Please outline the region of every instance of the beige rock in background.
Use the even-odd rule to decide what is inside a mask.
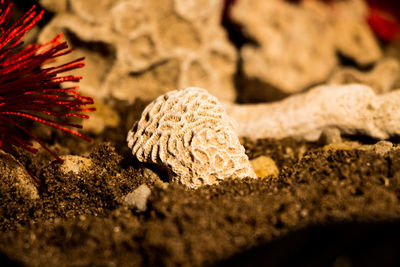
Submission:
[[[361,83],[369,86],[378,94],[387,92],[396,88],[400,80],[400,65],[399,61],[393,58],[385,58],[377,62],[377,63],[372,70],[363,72],[351,67],[346,67],[340,68],[332,75],[328,81],[328,84],[342,84]]]
[[[275,100],[291,94],[299,92],[315,84],[326,81],[338,63],[337,52],[353,60],[361,66],[375,63],[381,56],[381,51],[371,31],[366,23],[366,4],[361,0],[337,1],[330,6],[319,1],[309,0],[296,4],[281,0],[239,0],[233,7],[231,15],[233,22],[239,25],[244,35],[255,42],[243,45],[241,55],[243,62],[243,73],[247,81],[243,84],[244,88],[240,88],[242,101],[252,101]]]
[[[336,0],[331,10],[329,10],[333,24],[333,42],[336,50],[346,57],[353,60],[360,66],[365,66],[373,63],[380,59],[382,55],[382,52],[372,31],[367,22],[368,8],[364,0],[345,0],[347,1]]]
[[[231,101],[235,99],[233,78],[236,68],[236,51],[228,41],[226,34],[220,24],[223,4],[223,0],[195,0],[191,1],[177,0],[71,0],[59,2],[59,0],[41,0],[40,4],[57,14],[45,27],[39,37],[40,42],[48,41],[60,32],[65,32],[67,40],[77,51],[69,55],[70,59],[82,56],[86,56],[86,67],[73,72],[84,77],[81,83],[81,92],[101,100],[110,97],[131,102],[139,97],[143,100],[151,100],[168,91],[187,86],[198,86],[215,89],[212,93],[221,99]]]

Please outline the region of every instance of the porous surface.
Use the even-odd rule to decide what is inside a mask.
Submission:
[[[310,141],[316,141],[324,130],[331,127],[337,127],[342,133],[351,134],[361,134],[380,139],[386,139],[400,134],[400,113],[398,107],[400,99],[400,90],[395,90],[378,96],[370,87],[358,84],[350,85],[334,85],[318,86],[302,94],[295,95],[274,103],[247,104],[241,105],[230,103],[223,103],[227,113],[237,121],[239,136],[244,136],[250,138],[271,138],[300,137]]]
[[[196,188],[202,185],[215,184],[226,178],[235,178],[256,177],[243,148],[235,132],[235,127],[231,118],[226,114],[224,109],[220,104],[217,98],[208,93],[205,89],[190,87],[184,89],[173,91],[159,97],[147,106],[143,112],[140,120],[136,122],[127,137],[128,145],[132,150],[133,155],[141,162],[155,163],[167,171],[171,180],[179,182],[189,187]]]
[[[52,20],[43,29],[38,40],[47,42],[60,32],[64,32],[68,42],[76,51],[70,55],[64,56],[65,60],[85,55],[85,68],[73,71],[75,75],[79,74],[84,77],[80,84],[83,93],[99,99],[106,99],[112,97],[132,103],[138,96],[143,100],[151,100],[168,91],[187,86],[196,86],[210,88],[211,93],[224,100],[235,100],[235,92],[232,79],[236,69],[236,51],[228,41],[226,34],[220,24],[223,5],[223,0],[196,0],[192,1],[172,0],[139,0],[135,1],[123,0],[112,1],[108,0],[66,0],[59,3],[59,0],[42,0],[41,4],[46,8],[56,13]]]
[[[251,101],[274,100],[303,90],[328,79],[331,73],[339,63],[337,55],[339,53],[355,61],[358,65],[363,66],[376,62],[381,56],[381,51],[373,35],[365,21],[367,11],[364,2],[360,0],[353,0],[342,2],[332,1],[331,6],[320,1],[300,1],[295,3],[283,0],[242,0],[236,2],[230,15],[234,23],[239,25],[241,31],[251,42],[245,43],[240,52],[243,62],[242,70],[244,76],[240,96],[242,102]],[[348,9],[352,11],[350,15]]]

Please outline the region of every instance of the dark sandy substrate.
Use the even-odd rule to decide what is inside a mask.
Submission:
[[[190,190],[178,184],[170,184],[167,188],[158,180],[144,175],[145,167],[134,161],[124,141],[126,129],[119,131],[109,129],[107,137],[98,137],[91,146],[76,139],[62,135],[50,137],[58,142],[52,146],[60,154],[74,153],[91,158],[94,164],[90,172],[62,175],[57,162],[48,163],[50,158],[47,153],[39,153],[36,157],[19,150],[17,157],[43,181],[45,190],[41,194],[40,200],[30,201],[19,199],[7,191],[7,185],[1,185],[0,228],[0,259],[4,264],[30,266],[205,266],[215,265],[226,266],[257,264],[276,266],[393,266],[399,265],[400,215],[400,150],[394,150],[382,156],[372,151],[324,151],[320,145],[301,142],[292,139],[278,140],[243,140],[250,159],[263,154],[269,155],[276,161],[281,171],[279,178],[266,178],[243,180],[228,180],[217,186],[207,186],[198,190]],[[123,204],[122,197],[145,182],[151,190],[146,212],[139,213]],[[112,144],[101,142],[108,138]]]

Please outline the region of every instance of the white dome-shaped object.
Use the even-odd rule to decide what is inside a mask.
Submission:
[[[133,155],[141,162],[154,163],[167,170],[171,180],[179,182],[191,188],[196,188],[202,185],[215,184],[226,178],[235,178],[256,177],[243,148],[235,132],[235,124],[222,107],[216,97],[212,96],[204,89],[193,87],[172,91],[157,98],[146,107],[140,120],[134,124],[133,128],[129,132],[127,138],[128,145],[132,150]]]

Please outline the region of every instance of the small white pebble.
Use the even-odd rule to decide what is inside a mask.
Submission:
[[[151,193],[151,191],[146,184],[142,184],[132,192],[128,194],[124,197],[124,201],[129,207],[134,208],[141,212],[145,211],[147,207],[147,200]]]

